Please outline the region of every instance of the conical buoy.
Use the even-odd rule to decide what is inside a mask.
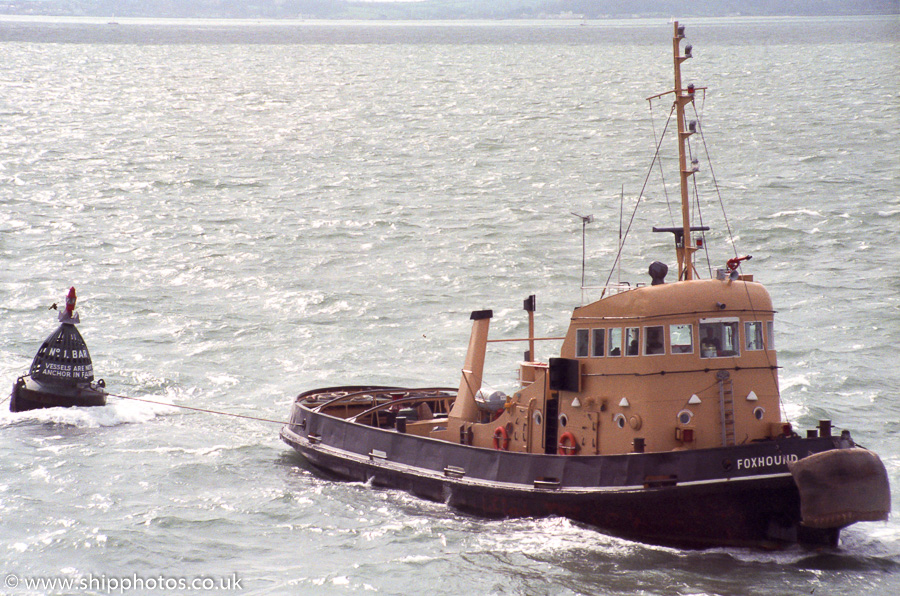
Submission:
[[[65,308],[59,312],[60,326],[43,342],[34,359],[28,374],[18,378],[13,387],[10,403],[10,411],[17,412],[52,407],[101,406],[106,404],[105,382],[101,379],[94,384],[93,365],[85,342],[75,325],[81,321],[75,309],[77,297],[73,286],[67,294]]]

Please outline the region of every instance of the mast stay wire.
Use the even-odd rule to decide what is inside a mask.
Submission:
[[[720,205],[720,206],[730,237],[731,233],[728,223],[727,214],[718,187],[714,172],[712,168],[712,162],[703,134],[702,115],[705,106],[706,90],[704,86],[699,113],[695,102],[691,103],[696,119],[698,128],[706,157],[710,170],[710,175],[713,182]],[[705,232],[701,232],[704,242],[704,251],[707,261],[709,275],[712,277],[712,268],[708,245]],[[695,191],[698,208],[698,213],[700,210],[700,204],[699,193],[697,189],[696,179],[694,180]],[[734,251],[737,251],[732,238],[731,244]],[[702,224],[702,213],[701,216],[701,226]]]
[[[701,227],[703,227],[703,215],[699,192],[699,188],[696,176],[692,176],[693,196],[692,209],[696,209],[696,215]],[[701,231],[704,253],[706,257],[708,273],[712,278],[712,266],[706,238],[705,232]],[[688,154],[691,164],[693,164],[694,156],[689,138],[687,141]],[[696,122],[697,129],[703,130],[698,116]]]
[[[664,170],[661,163],[661,160],[657,160],[657,165],[659,169],[659,174],[667,208],[669,212],[671,224],[674,228],[675,222],[675,218],[672,211],[671,203],[665,179]],[[652,109],[653,103],[652,98],[648,100],[649,108],[649,117],[654,138],[654,142],[658,148],[661,147],[662,138],[658,139],[657,138],[655,127],[655,122]],[[671,119],[671,112],[669,117]]]
[[[698,128],[706,157],[708,166],[710,170],[710,175],[722,213],[731,246],[735,257],[739,256],[738,255],[733,233],[727,213],[724,204],[722,196],[713,167],[711,157],[703,132],[700,117],[694,104],[694,113],[698,123]]]
[[[624,234],[618,248],[616,256],[604,287],[604,295],[623,253],[625,240],[634,222],[638,208],[644,195],[653,167],[659,158],[661,144],[671,121],[672,113],[675,109],[675,105],[673,104],[659,140],[657,141],[655,153],[642,186]]]

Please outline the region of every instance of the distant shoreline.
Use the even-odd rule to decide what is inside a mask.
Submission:
[[[391,44],[395,43],[462,44],[559,44],[614,45],[622,43],[641,43],[652,38],[651,32],[669,27],[670,18],[642,18],[591,20],[536,19],[456,20],[229,19],[57,17],[0,15],[0,43],[149,44]],[[832,43],[900,43],[900,31],[896,17],[889,15],[865,15],[849,17],[800,16],[780,17],[697,17],[689,20],[695,39],[710,45],[737,42],[758,45],[782,45],[828,39]]]
[[[553,18],[490,19],[486,18],[436,19],[345,19],[323,18],[273,18],[201,17],[111,17],[56,15],[16,15],[0,13],[0,23],[98,25],[148,25],[246,27],[270,26],[275,27],[364,25],[401,26],[525,26],[548,25],[564,27],[611,25],[626,26],[642,26],[672,23],[673,17],[615,17],[599,19]],[[729,23],[733,22],[750,23],[783,23],[795,21],[831,21],[836,19],[860,21],[896,18],[896,14],[857,14],[853,15],[733,15],[688,17],[692,24]]]
[[[387,0],[256,0],[249,2],[213,0],[143,0],[138,3],[115,0],[1,0],[0,13],[8,15],[62,17],[98,19],[108,24],[117,24],[128,19],[210,19],[215,21],[236,19],[261,23],[326,20],[379,22],[390,21],[538,21],[562,21],[576,22],[598,20],[665,19],[676,17],[680,19],[752,17],[845,17],[876,15],[900,15],[900,4],[895,0],[794,0],[778,2],[747,2],[743,0],[547,0]]]

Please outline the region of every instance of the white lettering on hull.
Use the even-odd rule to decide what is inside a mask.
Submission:
[[[748,469],[752,469],[785,465],[789,463],[798,461],[798,456],[794,454],[789,454],[785,455],[779,455],[747,458],[737,459],[737,470]]]

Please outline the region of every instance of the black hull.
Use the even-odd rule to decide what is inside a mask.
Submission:
[[[787,464],[815,453],[851,446],[846,439],[823,437],[803,439],[795,437],[724,448],[608,456],[577,456],[524,454],[466,446],[353,423],[295,404],[291,423],[283,428],[280,436],[316,468],[341,478],[403,490],[420,497],[445,503],[461,511],[487,517],[532,517],[563,516],[599,529],[605,533],[647,543],[686,548],[704,548],[722,546],[777,548],[796,543],[814,547],[835,547],[838,542],[840,527],[812,528],[801,525],[800,496]]]
[[[19,412],[56,407],[81,407],[102,406],[106,405],[107,393],[97,386],[89,385],[78,387],[56,387],[40,383],[30,379],[19,379],[13,386],[10,402],[10,412]]]
[[[795,543],[818,547],[836,547],[839,539],[840,528],[820,529],[807,528],[799,525],[799,495],[791,476],[700,486],[669,486],[634,490],[584,491],[546,490],[475,484],[408,471],[394,470],[332,455],[298,441],[284,431],[281,436],[318,470],[349,480],[368,482],[375,486],[403,490],[421,498],[445,503],[459,511],[490,518],[562,516],[596,528],[608,534],[646,543],[682,548],[706,548],[731,546],[774,549]]]

